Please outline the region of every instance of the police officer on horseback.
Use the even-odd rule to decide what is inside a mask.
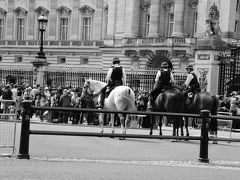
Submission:
[[[156,99],[159,94],[164,90],[166,90],[172,88],[172,85],[175,81],[173,75],[170,70],[169,65],[167,62],[163,62],[161,65],[161,70],[157,72],[157,74],[155,80],[156,85],[154,89],[150,92],[149,99],[148,108],[146,109],[151,110],[152,110],[154,106],[154,99]]]
[[[109,93],[117,86],[125,85],[126,83],[126,74],[125,70],[121,65],[120,67],[120,62],[119,58],[115,57],[113,60],[113,66],[109,69],[106,77],[107,85],[101,91],[100,97],[100,101],[97,107],[98,109],[102,109],[104,107],[104,103],[106,94],[107,89],[108,91],[107,93]]]
[[[187,78],[182,87],[185,98],[186,97],[189,95],[187,94],[191,92],[192,94],[193,95],[201,91],[197,76],[196,75],[193,71],[193,67],[192,65],[188,65],[186,68],[188,74]]]

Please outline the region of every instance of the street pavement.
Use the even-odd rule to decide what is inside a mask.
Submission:
[[[218,142],[218,144],[213,144],[209,141],[209,156],[210,163],[202,163],[198,162],[200,145],[199,141],[186,141],[172,142],[169,140],[147,139],[138,139],[128,138],[124,141],[117,138],[95,137],[59,136],[35,135],[30,135],[30,143],[29,150],[30,160],[23,160],[17,159],[19,147],[21,123],[17,123],[16,140],[16,150],[13,156],[0,158],[0,179],[70,179],[149,179],[147,180],[156,179],[211,179],[215,178],[220,179],[239,179],[240,173],[240,158],[239,154],[240,148],[240,143],[234,142]],[[61,124],[52,124],[34,119],[32,121],[30,129],[35,130],[86,132],[98,132],[101,130],[96,126],[81,125]],[[149,134],[149,129],[143,129],[129,128],[126,133],[133,134]],[[200,130],[198,129],[189,128],[191,136],[200,136]],[[163,127],[163,135],[171,135],[172,131],[172,127]],[[230,137],[229,131],[218,131],[218,137]],[[232,132],[231,138],[240,138],[240,132]],[[105,126],[104,133],[111,133],[111,128]],[[115,133],[120,133],[120,128],[116,127]],[[154,129],[154,135],[158,135],[158,130]]]

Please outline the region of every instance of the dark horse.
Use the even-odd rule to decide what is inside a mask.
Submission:
[[[219,101],[217,97],[216,96],[212,96],[209,92],[200,92],[196,94],[193,99],[190,103],[186,103],[184,107],[184,111],[185,113],[198,114],[202,111],[200,110],[209,110],[211,113],[211,115],[217,115],[217,111],[219,103]],[[211,118],[209,124],[209,126],[210,134],[214,134],[216,137],[217,133],[217,119],[213,118]],[[187,128],[188,123],[188,119],[186,116],[185,118],[185,127]]]
[[[185,101],[183,93],[178,89],[176,88],[171,88],[173,89],[169,89],[159,94],[155,101],[154,111],[157,112],[163,112],[182,113],[183,111]],[[183,121],[181,117],[173,116],[167,116],[168,121],[172,122],[173,126],[173,136],[178,136],[178,133],[179,127],[183,127]],[[151,119],[150,124],[150,135],[152,135],[153,126],[154,122],[154,118],[153,116],[149,119]],[[162,124],[162,115],[160,115],[159,125],[159,129],[160,129],[159,135],[162,135],[162,128],[161,130]],[[181,133],[183,136],[183,129],[181,129]]]

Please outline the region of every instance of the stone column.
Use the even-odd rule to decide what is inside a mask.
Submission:
[[[45,72],[49,64],[46,60],[42,59],[40,59],[36,58],[35,60],[30,63],[32,63],[35,68],[36,66],[35,74],[36,72],[36,78],[35,80],[36,84],[40,84],[41,86],[44,85]]]
[[[138,0],[128,0],[126,5],[125,22],[125,37],[137,37],[139,34],[139,25],[140,7],[140,1]]]
[[[159,18],[160,12],[160,0],[151,0],[150,14],[150,18],[149,35],[147,36],[152,37],[158,37],[159,35],[159,22],[160,16]]]
[[[184,14],[184,7],[185,3],[183,2],[186,0],[177,0],[175,1],[174,14],[174,19],[173,32],[172,36],[175,37],[182,37],[183,35],[183,30]]]
[[[196,37],[200,38],[204,36],[205,34],[205,32],[207,28],[206,21],[208,18],[208,0],[201,0],[199,1],[198,2],[198,13],[197,28]]]
[[[219,79],[219,62],[215,57],[221,52],[225,49],[227,48],[227,44],[218,37],[214,36],[210,36],[212,37],[203,38],[198,40],[196,44],[195,63],[195,71],[198,78],[204,73],[206,74],[207,83],[207,87],[206,91],[207,91],[214,95],[217,95],[219,91],[219,83],[218,85]]]
[[[109,0],[108,3],[109,1],[108,8],[108,17],[107,32],[107,36],[110,37],[114,37],[115,31],[115,25],[116,13],[115,15],[116,11],[116,0]]]

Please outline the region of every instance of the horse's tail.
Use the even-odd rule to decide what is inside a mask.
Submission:
[[[213,115],[217,115],[217,111],[219,106],[219,100],[216,96],[212,96],[213,100],[213,106],[212,104],[211,114]]]
[[[136,103],[134,102],[136,102],[135,99],[135,95],[133,91],[133,90],[128,87],[126,90],[127,92],[126,91],[125,96],[128,97],[124,99],[127,101],[128,101],[128,106],[129,104],[128,108],[126,107],[128,110],[132,111],[136,111],[137,109]]]

